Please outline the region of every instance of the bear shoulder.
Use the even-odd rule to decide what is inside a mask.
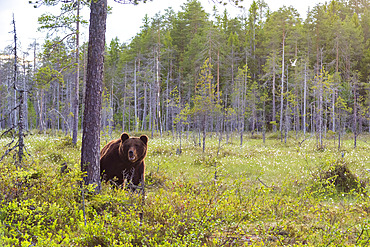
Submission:
[[[120,139],[116,139],[111,141],[103,147],[100,153],[100,156],[103,157],[111,154],[117,152],[118,154],[118,151],[121,141]]]

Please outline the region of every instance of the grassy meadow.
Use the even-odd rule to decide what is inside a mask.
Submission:
[[[276,133],[267,134],[265,144],[260,136],[245,134],[242,147],[237,136],[223,137],[220,144],[217,134],[207,134],[205,153],[198,144],[198,136],[191,133],[182,135],[182,149],[179,155],[179,139],[166,134],[149,139],[149,148],[146,160],[145,196],[141,193],[132,193],[124,189],[115,189],[104,183],[100,194],[94,195],[91,187],[81,188],[79,184],[82,175],[79,168],[81,143],[74,147],[69,138],[61,134],[44,135],[35,133],[27,135],[25,140],[28,154],[22,167],[15,166],[13,152],[6,156],[0,164],[0,246],[7,246],[370,246],[370,193],[369,189],[370,165],[370,135],[359,135],[357,147],[353,148],[352,136],[346,136],[339,151],[336,139],[324,139],[325,148],[318,148],[315,135],[305,139],[302,135],[296,138],[294,133],[285,143],[280,141]],[[0,139],[1,155],[9,148],[10,138]],[[101,146],[121,135],[117,132],[111,137],[102,135]],[[71,172],[61,174],[60,169],[62,164],[67,164]]]

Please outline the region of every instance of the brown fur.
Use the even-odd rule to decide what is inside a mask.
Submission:
[[[122,133],[121,137],[122,138],[110,141],[101,151],[100,166],[102,178],[106,181],[112,180],[118,185],[122,185],[125,179],[132,182],[134,185],[138,185],[140,182],[144,183],[145,164],[144,160],[146,156],[147,151],[147,147],[148,137],[145,135],[140,136],[140,138],[135,137],[131,137],[126,133]]]

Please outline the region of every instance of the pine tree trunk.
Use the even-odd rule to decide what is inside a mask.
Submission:
[[[75,57],[76,61],[75,76],[75,80],[73,98],[73,127],[72,142],[75,146],[77,142],[78,129],[79,111],[79,20],[80,4],[80,0],[77,0],[77,11],[76,32],[76,52]]]
[[[135,122],[134,120],[135,126],[135,131],[138,132],[138,123],[137,119],[138,121],[137,115],[138,117],[137,112],[137,70],[136,59],[135,61],[135,65],[134,70],[135,68],[134,75],[134,106]]]
[[[24,120],[24,128],[26,132],[28,129],[28,99],[26,89],[26,81],[28,78],[28,76],[26,76],[26,67],[25,63],[24,63],[23,68],[24,69],[23,72],[24,77],[23,80],[24,99],[24,110],[23,114]],[[25,58],[24,56],[23,61],[25,62]]]
[[[206,138],[207,121],[207,115],[208,114],[204,113],[203,120],[203,139],[202,137],[203,141],[202,139],[203,147],[203,153],[205,152]]]
[[[39,120],[39,129],[40,131],[44,131],[45,127],[44,129],[43,110],[43,103],[44,89],[41,89],[40,94],[37,90],[37,94],[41,95],[40,96],[38,99],[38,104]]]
[[[283,99],[284,91],[284,78],[285,66],[284,68],[285,62],[285,33],[283,30],[283,34],[282,51],[282,69],[281,84],[281,88],[280,105],[280,124],[279,128],[281,137],[281,143],[283,139],[283,132],[282,134],[283,128],[283,116],[284,98]]]
[[[217,101],[219,104],[220,100],[220,63],[219,52],[219,48],[217,51]]]
[[[320,82],[319,88],[319,92],[318,111],[319,121],[318,120],[319,127],[318,125],[319,131],[319,140],[320,148],[323,148],[323,83],[320,79],[319,84]]]
[[[56,89],[57,93],[56,100],[57,101],[56,104],[56,108],[59,113],[60,109],[60,85],[58,82]],[[56,118],[57,124],[57,129],[59,132],[60,128],[60,117],[58,113]]]
[[[306,110],[307,94],[307,75],[306,71],[307,67],[306,67],[307,65],[305,61],[304,79],[304,90],[303,107],[303,122],[302,120],[303,124],[302,124],[304,136],[305,138],[306,132]]]
[[[165,131],[169,131],[169,102],[169,86],[170,76],[170,72],[167,73],[166,86],[166,101],[167,103],[165,104],[166,108],[166,112],[165,125]]]
[[[287,67],[287,73],[286,90],[286,100],[285,117],[285,129],[284,142],[287,143],[287,139],[289,128],[289,117],[288,113],[289,109],[289,102],[288,98],[289,88],[289,76],[288,65]]]
[[[125,68],[125,72],[124,80],[123,97],[123,102],[122,119],[122,132],[125,132],[125,120],[126,104],[126,93],[127,77],[127,62]]]
[[[275,52],[273,55],[273,70],[272,87],[272,121],[275,122],[273,125],[273,130],[275,133],[277,129],[276,127],[276,101],[275,96],[276,84],[276,80],[275,63]]]
[[[357,81],[354,81],[354,105],[353,109],[354,113],[354,121],[353,125],[354,139],[354,148],[356,148],[357,144],[357,87],[356,89],[357,85]]]
[[[147,84],[144,80],[143,84],[144,88],[143,108],[142,125],[142,126],[141,130],[144,131],[142,130],[147,130],[147,103],[148,99],[147,94]]]
[[[160,54],[160,50],[158,46],[157,50],[156,63],[156,109],[157,125],[157,129],[159,130],[161,137],[162,135],[162,130],[163,128],[161,118],[161,113],[160,94]]]
[[[81,112],[82,116],[84,113],[85,97],[86,87],[87,69],[87,55],[86,48],[84,48],[83,55],[83,63],[84,67],[83,72],[83,80],[82,97]],[[83,124],[84,126],[83,120],[83,116],[81,119],[81,129],[83,129]]]
[[[84,114],[84,124],[81,155],[81,168],[83,172],[87,171],[87,176],[84,178],[85,184],[96,184],[95,192],[99,193],[101,188],[100,175],[100,124],[101,116],[102,94],[103,71],[104,59],[105,39],[107,8],[107,0],[99,0],[97,1],[91,1],[90,14],[89,39],[88,50],[87,76],[85,109]]]
[[[263,120],[262,119],[263,123],[262,130],[263,139],[263,143],[265,144],[266,136],[266,100],[263,100],[263,118],[262,116]]]
[[[113,108],[114,106],[113,102],[114,90],[114,80],[112,80],[111,90],[110,94],[109,111],[108,124],[109,122],[109,136],[112,140],[112,132],[114,124],[114,118],[113,120],[114,114]]]
[[[18,148],[19,146],[18,153],[18,163],[20,167],[22,165],[24,145],[24,132],[23,134],[24,128],[24,114],[23,110],[24,104],[24,90],[20,90],[19,93],[20,93],[19,100],[19,119],[18,126],[19,130],[18,137],[19,135],[18,144]]]

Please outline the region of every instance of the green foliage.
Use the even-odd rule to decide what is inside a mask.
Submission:
[[[199,74],[199,78],[196,85],[196,93],[193,99],[193,103],[192,112],[193,115],[199,115],[203,116],[212,113],[216,102],[215,99],[215,93],[214,86],[212,82],[213,77],[211,71],[212,65],[208,59],[206,59],[201,69]]]
[[[337,99],[336,103],[336,107],[341,110],[347,112],[352,112],[352,108],[348,106],[347,102],[345,102],[343,98],[340,95]]]
[[[51,82],[53,81],[57,81],[58,83],[62,83],[63,81],[63,75],[58,71],[54,69],[49,66],[46,66],[41,68],[37,71],[35,80],[38,88],[47,88],[49,87]]]
[[[38,19],[39,26],[38,30],[53,30],[60,29],[69,30],[72,32],[76,32],[74,25],[78,20],[82,24],[87,24],[86,20],[81,19],[81,17],[76,15],[77,4],[73,1],[62,1],[60,9],[61,13],[58,15],[46,14],[42,14]],[[58,5],[61,1],[51,0],[43,0],[42,3],[40,2],[37,4],[43,4],[49,6],[53,6]],[[83,0],[79,0],[81,5],[88,5],[88,3]]]

